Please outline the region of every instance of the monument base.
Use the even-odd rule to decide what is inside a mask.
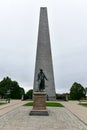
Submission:
[[[34,116],[48,116],[49,115],[47,110],[38,110],[34,111],[36,110],[31,110],[29,114],[29,115]]]
[[[34,103],[33,108],[30,112],[29,115],[33,115],[42,116],[48,116],[49,115],[47,110],[46,109],[46,93],[44,92],[34,92]]]

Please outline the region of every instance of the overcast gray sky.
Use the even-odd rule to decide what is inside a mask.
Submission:
[[[55,81],[56,92],[58,93],[69,92],[69,90],[73,83],[76,82],[80,83],[85,87],[87,87],[87,0],[0,0],[0,79],[1,81],[4,77],[9,76],[12,80],[16,80],[22,88],[23,87],[26,91],[28,90],[32,88],[33,88],[34,75],[35,65],[36,51],[37,43],[38,29],[39,19],[40,7],[44,6],[47,7],[48,11],[49,26],[52,52],[54,73]]]

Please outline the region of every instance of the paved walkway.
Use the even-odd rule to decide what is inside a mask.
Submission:
[[[32,107],[27,107],[18,105],[18,107],[14,108],[5,114],[4,112],[4,115],[1,115],[0,120],[0,130],[87,130],[87,125],[86,125],[76,117],[73,113],[68,110],[69,106],[71,106],[71,105],[67,105],[71,103],[71,102],[61,102],[67,107],[63,108],[53,107],[48,107],[47,109],[49,113],[49,116],[29,116],[29,113],[32,109]],[[5,109],[6,108],[4,108],[0,110],[1,111]],[[22,105],[19,100],[19,103],[17,103]],[[74,101],[73,103],[72,101],[72,105],[73,106]],[[22,100],[21,102],[23,103]],[[13,106],[15,106],[14,104]],[[9,108],[8,106],[7,108]],[[70,107],[72,108],[74,107]]]
[[[20,106],[21,106],[27,102],[28,102],[30,101],[26,101],[16,100],[11,100],[10,103],[8,103],[4,105],[0,105],[0,116],[1,116],[16,108]],[[1,102],[1,101],[0,100],[0,102]],[[5,102],[5,101],[4,100],[4,102]]]
[[[79,102],[77,101],[69,101],[67,102],[61,102],[65,107],[75,115],[82,121],[87,125],[87,107],[86,107],[79,105]]]

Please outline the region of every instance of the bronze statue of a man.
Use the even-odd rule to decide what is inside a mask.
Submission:
[[[40,69],[40,72],[38,74],[38,80],[37,78],[38,83],[38,87],[39,91],[43,91],[45,88],[45,80],[48,80],[45,75],[42,69]]]

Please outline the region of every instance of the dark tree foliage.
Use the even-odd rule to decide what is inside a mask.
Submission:
[[[33,89],[30,89],[30,90],[26,92],[25,97],[27,99],[32,99],[33,95]]]
[[[59,100],[65,100],[65,96],[62,94],[56,94],[56,99]]]
[[[85,94],[87,97],[87,86],[85,89]]]
[[[70,90],[70,98],[74,100],[80,100],[81,98],[85,98],[85,91],[84,87],[80,84],[75,82],[72,86]]]
[[[3,98],[7,98],[9,94],[9,96],[10,98],[15,99],[21,99],[22,95],[26,94],[25,93],[24,89],[20,87],[18,83],[15,81],[13,81],[8,77],[4,78],[0,83],[0,96]],[[9,93],[8,94],[8,92],[9,92]]]

